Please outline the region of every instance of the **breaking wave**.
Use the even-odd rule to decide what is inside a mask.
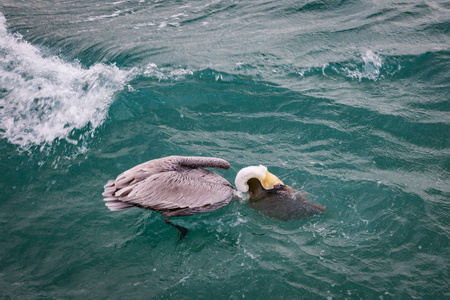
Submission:
[[[114,65],[96,64],[86,69],[81,66],[79,62],[66,62],[62,58],[49,54],[24,40],[20,34],[11,34],[7,32],[4,15],[0,15],[0,137],[5,138],[11,143],[17,145],[22,150],[27,150],[36,145],[43,147],[51,144],[56,140],[65,140],[70,143],[77,144],[85,137],[93,135],[95,131],[104,121],[107,115],[108,109],[113,100],[113,95],[124,88],[126,83],[132,75],[132,71],[121,70]],[[83,133],[74,135],[75,131],[81,129]]]
[[[332,62],[324,64],[321,68],[306,68],[308,69],[301,68],[293,73],[300,76],[301,78],[309,76],[314,76],[319,75],[327,77],[344,78],[354,80],[361,82],[366,80],[371,81],[376,81],[384,79],[388,76],[392,76],[400,71],[402,67],[397,58],[384,58],[380,55],[370,50],[367,50],[360,54],[360,58],[353,61],[341,62]]]

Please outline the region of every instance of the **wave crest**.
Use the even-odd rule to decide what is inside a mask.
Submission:
[[[374,53],[370,50],[368,50],[362,54],[362,58],[364,62],[364,64],[361,69],[361,70],[357,68],[353,70],[346,67],[343,70],[347,76],[353,79],[357,79],[361,82],[363,78],[375,81],[379,78],[380,74],[380,69],[382,66],[382,59],[378,55]]]
[[[4,16],[0,14],[0,87],[0,137],[5,138],[11,143],[17,145],[23,150],[27,150],[36,145],[50,145],[56,140],[60,139],[75,144],[85,136],[93,134],[96,128],[104,122],[114,94],[124,88],[125,84],[133,71],[123,71],[114,65],[96,64],[87,69],[83,68],[79,62],[68,63],[56,56],[47,55],[44,51],[24,41],[20,34],[11,34],[7,33]],[[74,131],[80,129],[87,130],[75,140],[71,135]]]

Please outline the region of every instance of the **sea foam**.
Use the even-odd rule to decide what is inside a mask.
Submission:
[[[359,68],[353,70],[346,67],[344,70],[347,74],[347,76],[353,79],[357,79],[360,83],[363,78],[375,81],[380,77],[380,69],[382,66],[382,59],[376,54],[370,50],[368,50],[361,54],[364,64],[361,70],[357,69]]]
[[[108,109],[113,100],[113,95],[124,88],[127,81],[131,78],[133,71],[123,71],[114,65],[96,64],[87,69],[82,67],[79,62],[68,62],[59,57],[46,54],[44,50],[33,45],[24,40],[21,35],[8,33],[4,16],[0,13],[0,137],[5,138],[11,143],[16,145],[24,151],[34,146],[40,146],[42,150],[45,145],[50,145],[57,140],[64,140],[76,145],[85,135],[93,135],[95,131],[106,119]],[[77,130],[82,130],[83,134],[74,139],[73,134]]]

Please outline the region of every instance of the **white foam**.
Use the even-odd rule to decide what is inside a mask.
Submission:
[[[59,138],[75,144],[79,142],[70,138],[70,133],[77,129],[87,128],[87,133],[92,135],[97,127],[101,125],[104,121],[114,93],[122,89],[130,78],[132,71],[123,71],[114,65],[96,64],[87,69],[83,68],[78,62],[69,63],[58,57],[46,55],[43,50],[23,40],[19,34],[11,34],[7,33],[4,16],[0,14],[0,137],[5,138],[11,143],[17,145],[22,149],[28,149],[35,145],[49,145]]]
[[[355,69],[357,70],[351,70],[348,68],[344,68],[344,71],[346,71],[348,77],[355,79],[359,79],[360,83],[363,78],[375,81],[379,79],[380,73],[380,69],[382,66],[382,59],[378,55],[374,53],[370,50],[368,50],[362,54],[362,58],[364,62],[364,65],[361,70]]]
[[[181,17],[184,17],[189,16],[187,14],[183,13],[177,13],[179,14],[172,15],[171,18],[178,19]]]
[[[147,77],[154,78],[158,79],[159,81],[168,80],[178,80],[186,78],[188,76],[193,76],[194,71],[188,68],[158,67],[155,63],[150,63],[142,70],[142,74]]]

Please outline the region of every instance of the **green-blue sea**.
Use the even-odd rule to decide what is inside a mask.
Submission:
[[[0,9],[0,299],[450,299],[450,2],[442,0],[379,1],[371,0],[95,0],[1,0]],[[263,164],[283,182],[307,194],[311,201],[327,207],[327,211],[308,218],[284,221],[265,216],[239,198],[217,211],[170,219],[190,232],[179,242],[177,229],[167,224],[158,212],[136,208],[112,213],[103,203],[103,184],[139,163],[169,155],[214,156],[230,161],[231,169],[216,171],[234,185],[235,174],[245,166]]]

